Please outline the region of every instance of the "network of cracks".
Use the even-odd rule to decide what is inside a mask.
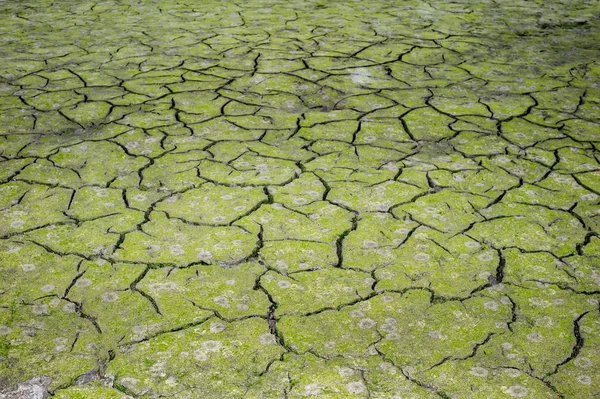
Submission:
[[[482,1],[224,2],[107,0],[102,1],[0,1],[0,335],[0,399],[245,398],[600,398],[600,96],[598,1]]]

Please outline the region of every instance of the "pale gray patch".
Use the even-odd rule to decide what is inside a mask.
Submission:
[[[39,375],[18,384],[14,388],[0,392],[0,399],[45,399],[51,397],[47,389],[52,381],[50,377]]]

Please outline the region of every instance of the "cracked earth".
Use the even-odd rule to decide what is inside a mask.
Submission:
[[[181,398],[378,398],[383,399],[600,398],[600,68],[599,1],[434,1],[302,2],[88,1],[0,1],[0,399]]]

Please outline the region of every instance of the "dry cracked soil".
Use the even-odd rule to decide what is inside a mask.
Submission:
[[[0,1],[0,399],[307,398],[435,399],[600,398],[600,2],[596,0],[324,1],[55,0]]]

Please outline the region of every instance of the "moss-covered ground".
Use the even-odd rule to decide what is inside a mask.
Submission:
[[[327,1],[59,0],[0,0],[0,399],[93,399],[332,398],[421,399],[600,398],[600,2],[596,0]]]

